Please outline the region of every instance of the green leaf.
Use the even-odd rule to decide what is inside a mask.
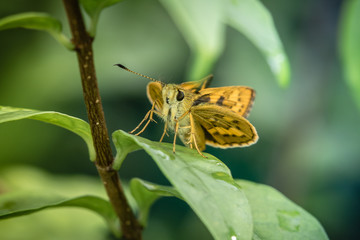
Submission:
[[[259,0],[226,0],[226,9],[225,20],[228,24],[244,34],[263,53],[272,71],[278,79],[279,86],[285,87],[289,84],[290,78],[290,72],[289,63],[281,42],[276,30],[271,14]]]
[[[117,151],[113,164],[113,168],[117,170],[119,170],[127,154],[131,152],[135,151],[141,148],[139,145],[134,144],[133,140],[132,139],[124,138],[118,139],[113,137],[113,141],[115,146],[117,147]],[[119,139],[121,142],[118,142]]]
[[[70,40],[62,33],[62,26],[60,21],[48,15],[49,14],[41,13],[30,12],[28,13],[23,13],[10,16],[0,19],[0,30],[3,30],[15,28],[23,28],[39,30],[46,31],[51,35],[60,43],[70,50],[74,50],[74,47]]]
[[[119,224],[116,220],[112,209],[107,200],[106,193],[101,182],[98,178],[84,175],[55,175],[33,167],[34,166],[18,166],[14,167],[6,167],[0,169],[0,183],[2,191],[0,194],[0,219],[5,219],[40,211],[42,213],[13,221],[1,222],[0,228],[6,226],[14,226],[18,221],[29,224],[24,229],[34,228],[30,232],[40,231],[42,226],[38,226],[30,221],[41,218],[41,221],[52,221],[46,224],[45,228],[54,227],[58,224],[62,226],[63,220],[72,225],[77,224],[77,228],[70,226],[62,231],[58,229],[55,232],[59,234],[56,239],[68,239],[69,234],[73,229],[76,236],[78,230],[90,231],[79,235],[84,237],[91,233],[99,237],[95,229],[89,229],[89,226],[81,226],[78,224],[89,224],[95,226],[104,226],[95,218],[99,217],[94,214],[89,216],[85,209],[79,213],[78,209],[68,208],[63,211],[41,211],[49,208],[62,207],[79,207],[88,209],[98,213],[105,219],[109,226],[115,234],[119,234]],[[49,239],[48,233],[41,233],[42,239]],[[125,182],[124,187],[125,193],[128,187]],[[15,239],[21,239],[24,237],[19,237]],[[91,221],[96,221],[95,225]],[[16,233],[15,236],[21,236]],[[131,197],[131,194],[126,195]],[[76,237],[71,238],[76,240]],[[2,236],[3,230],[0,234]]]
[[[186,0],[179,1],[175,0],[160,0],[171,16],[190,47],[193,57],[190,70],[190,80],[197,80],[209,74],[224,49],[225,29],[226,24],[230,25],[243,34],[263,53],[272,71],[277,78],[280,86],[285,87],[290,83],[290,71],[289,62],[285,53],[280,39],[278,35],[271,15],[267,9],[257,0],[196,0],[198,1]]]
[[[158,185],[137,178],[133,178],[130,183],[130,189],[131,193],[135,200],[137,204],[139,213],[138,220],[142,226],[146,227],[150,208],[155,201],[159,198],[165,196],[175,196],[181,199],[183,198],[180,195],[175,189],[171,187]]]
[[[318,221],[306,211],[292,202],[279,192],[271,187],[265,185],[253,183],[245,180],[236,180],[236,182],[243,190],[250,204],[254,225],[254,234],[252,239],[264,239],[268,240],[287,239],[328,239],[327,235]],[[161,197],[168,196],[177,197],[183,199],[175,189],[171,187],[159,185],[135,178],[131,183],[131,191],[140,207],[140,214],[148,214],[149,209],[155,200]]]
[[[113,133],[113,138],[118,155],[115,161],[122,161],[129,152],[120,152],[122,148],[119,146],[124,140],[128,146],[130,141],[142,148],[151,156],[162,172],[176,190],[195,212],[209,230],[215,239],[250,239],[252,235],[252,219],[247,199],[242,191],[232,178],[229,170],[221,161],[210,155],[205,153],[208,158],[204,158],[195,150],[181,146],[177,146],[175,155],[172,151],[172,144],[154,142],[137,136],[131,135],[120,130]]]
[[[91,19],[91,23],[89,32],[91,36],[95,37],[96,33],[96,29],[98,21],[101,11],[105,8],[124,0],[80,0],[80,2],[84,9]]]
[[[62,197],[56,194],[48,193],[40,193],[21,191],[19,192],[12,192],[0,195],[0,220],[29,214],[49,208],[66,207],[81,207],[93,211],[103,217],[116,236],[120,236],[119,222],[118,221],[115,213],[112,208],[110,203],[106,200],[96,196],[82,196],[71,198]]]
[[[56,112],[50,111],[40,111],[28,109],[7,107],[0,106],[0,123],[18,120],[25,119],[32,119],[41,121],[53,124],[62,127],[71,131],[80,136],[87,144],[90,158],[93,161],[95,161],[96,155],[93,143],[89,125],[88,123],[80,119],[64,114]]]
[[[225,27],[222,22],[222,5],[221,1],[213,0],[184,0],[180,1],[176,0],[159,0],[167,10],[182,33],[189,46],[193,54],[190,69],[189,80],[198,80],[211,73],[213,66],[222,52],[224,47],[225,32],[224,34]]]
[[[343,7],[340,28],[340,46],[339,46],[341,54],[343,67],[345,72],[345,78],[349,87],[358,106],[360,108],[360,47],[359,43],[360,41],[360,30],[358,24],[360,21],[360,1],[345,1]]]
[[[317,240],[328,239],[328,238],[323,228],[315,218],[303,209],[288,199],[281,193],[269,186],[258,184],[243,180],[235,180],[241,186],[246,195],[250,204],[254,223],[254,234],[253,239],[264,239],[268,240],[289,239],[295,240],[312,239]]]

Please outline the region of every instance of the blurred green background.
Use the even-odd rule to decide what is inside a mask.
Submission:
[[[288,89],[280,88],[260,52],[242,34],[227,27],[225,51],[213,69],[214,77],[212,86],[246,85],[254,88],[258,93],[249,119],[257,129],[261,140],[253,147],[222,150],[208,147],[207,151],[221,159],[231,170],[234,178],[240,178],[271,185],[315,216],[322,224],[331,239],[356,239],[359,235],[360,211],[358,201],[360,194],[360,113],[345,82],[338,51],[339,18],[343,1],[335,0],[307,0],[303,1],[270,0],[262,1],[272,14],[290,61],[292,70],[292,81]],[[131,69],[168,83],[179,83],[185,80],[190,51],[183,38],[166,11],[156,0],[133,0],[123,2],[105,10],[101,16],[94,45],[96,69],[108,127],[110,133],[118,129],[130,131],[138,124],[150,107],[146,94],[146,80],[112,66],[120,62]],[[76,56],[43,32],[20,29],[0,31],[0,105],[58,111],[81,118],[86,119]],[[43,174],[38,169],[59,177],[59,184],[63,176],[86,175],[83,183],[66,184],[70,192],[79,189],[86,192],[90,181],[97,192],[103,193],[95,167],[88,159],[86,146],[79,137],[63,129],[31,120],[0,124],[0,192],[10,187],[31,188],[38,183],[35,179]],[[0,222],[0,239],[19,239],[19,230],[26,231],[30,239],[78,239],[84,237],[88,239],[100,239],[102,235],[111,238],[101,218],[84,210],[59,209]],[[157,202],[151,212],[148,226],[144,232],[145,239],[212,239],[206,229],[185,203],[176,199],[166,198]],[[150,158],[142,150],[129,155],[120,171],[120,175],[124,181],[137,177],[163,184],[167,182]],[[47,12],[63,21],[65,32],[70,35],[61,1],[42,1],[16,0],[0,2],[0,18],[13,14],[30,11]],[[162,125],[151,124],[142,136],[157,141],[163,131]],[[45,188],[54,187],[41,181]],[[82,220],[81,227],[76,226]]]

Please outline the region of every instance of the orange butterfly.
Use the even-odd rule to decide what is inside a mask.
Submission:
[[[224,148],[249,146],[257,142],[258,136],[255,127],[245,118],[249,115],[255,96],[255,92],[252,88],[241,86],[236,86],[212,88],[206,88],[212,78],[212,74],[197,82],[187,82],[180,84],[166,84],[133,71],[120,64],[115,64],[128,71],[149,79],[153,81],[148,84],[147,89],[147,96],[152,104],[152,108],[148,112],[140,123],[131,133],[135,132],[147,119],[146,125],[136,135],[141,134],[152,120],[154,113],[164,120],[165,124],[164,130],[160,142],[161,142],[169,128],[175,132],[173,144],[173,150],[175,153],[176,137],[179,136],[183,143],[190,148],[195,148],[201,155],[205,157],[201,152],[205,149],[206,144],[216,147]]]

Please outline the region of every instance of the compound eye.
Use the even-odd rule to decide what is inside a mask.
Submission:
[[[166,97],[166,103],[169,104],[169,99],[170,98]]]
[[[184,98],[184,92],[183,92],[179,90],[178,89],[178,93],[176,97],[177,101],[182,101]]]

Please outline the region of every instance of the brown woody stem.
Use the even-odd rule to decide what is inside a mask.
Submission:
[[[129,240],[137,240],[141,239],[141,227],[131,209],[124,194],[117,171],[112,169],[113,157],[111,150],[110,143],[100,96],[95,71],[92,46],[93,38],[87,33],[81,12],[79,4],[77,0],[63,0],[73,38],[72,40],[75,46],[75,50],[77,54],[79,65],[84,98],[96,153],[96,166],[105,188],[111,203],[116,213],[120,220],[123,238]]]

